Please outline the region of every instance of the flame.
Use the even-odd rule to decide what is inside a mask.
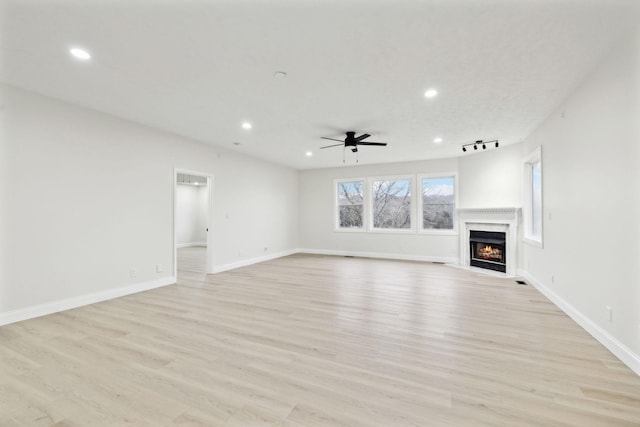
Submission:
[[[479,254],[482,258],[498,258],[498,259],[502,257],[502,250],[499,248],[495,248],[490,245],[486,245],[482,248],[478,250]]]

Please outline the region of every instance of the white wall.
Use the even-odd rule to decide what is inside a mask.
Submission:
[[[468,153],[460,157],[459,165],[460,171],[460,208],[468,208],[520,207],[522,203],[522,144],[517,144],[495,148],[491,143],[486,150]]]
[[[214,175],[213,201],[214,209],[212,263],[217,269],[296,249],[297,243],[297,171],[188,140],[130,122],[3,85],[0,89],[0,115],[1,127],[0,150],[3,154],[2,175],[11,178],[11,185],[2,187],[1,211],[6,220],[2,242],[6,250],[1,259],[3,274],[0,286],[0,314],[30,307],[173,276],[173,192],[174,168],[202,171]],[[130,278],[130,268],[137,268],[137,277]],[[165,267],[162,273],[156,273],[156,263]]]
[[[588,329],[615,350],[617,345],[619,357],[628,357],[630,351],[636,354],[626,361],[640,373],[640,286],[639,280],[640,196],[640,127],[640,40],[636,34],[617,45],[612,53],[547,121],[525,141],[527,153],[541,144],[543,161],[544,248],[524,245],[524,266],[531,278]],[[613,309],[613,320],[609,321],[606,305]]]
[[[178,247],[193,246],[206,246],[207,237],[206,232],[207,225],[208,203],[208,190],[207,186],[197,186],[178,184],[176,187],[176,238]]]
[[[416,258],[423,258],[448,261],[457,256],[457,243],[455,235],[439,235],[372,233],[335,232],[334,227],[334,179],[423,173],[452,172],[457,173],[458,168],[457,159],[440,160],[356,166],[300,171],[300,247],[306,250],[331,253],[370,254]]]
[[[365,254],[405,258],[442,260],[452,262],[458,258],[458,237],[453,234],[444,235],[422,234],[335,232],[334,227],[334,179],[371,177],[376,176],[430,173],[458,173],[459,207],[471,208],[488,207],[516,207],[521,205],[521,170],[522,148],[520,143],[506,147],[490,148],[483,152],[467,154],[459,158],[345,167],[300,171],[300,247],[308,251]]]

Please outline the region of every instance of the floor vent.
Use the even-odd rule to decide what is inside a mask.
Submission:
[[[343,257],[348,258],[354,258],[354,256],[350,255],[346,255]]]
[[[520,285],[526,285],[528,284],[524,281],[520,280],[516,280],[516,283]]]
[[[446,263],[437,261],[432,261],[433,264],[438,264],[443,265]]]

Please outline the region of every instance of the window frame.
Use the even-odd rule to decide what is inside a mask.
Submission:
[[[543,247],[544,225],[544,179],[542,155],[542,147],[539,146],[529,154],[523,161],[524,173],[523,181],[524,185],[523,192],[523,242],[541,248]],[[540,236],[532,235],[534,213],[533,212],[533,198],[534,194],[533,187],[533,171],[534,167],[538,162],[540,166]]]
[[[368,196],[367,200],[368,210],[368,224],[367,231],[371,233],[413,234],[416,232],[415,217],[416,174],[410,174],[408,175],[372,176],[367,178],[367,186]],[[374,227],[374,203],[373,184],[377,181],[392,181],[394,180],[410,180],[409,189],[411,196],[409,209],[410,221],[410,227],[405,229],[400,229],[396,228],[392,229]]]
[[[419,223],[417,226],[418,234],[447,235],[458,235],[458,213],[457,211],[459,203],[458,178],[458,172],[439,172],[437,173],[426,173],[418,174],[417,177],[416,187],[417,189],[416,194],[419,194],[420,201],[416,205],[417,208],[416,215]],[[453,178],[454,182],[454,192],[453,223],[453,229],[434,229],[424,228],[423,223],[423,211],[422,190],[423,192],[422,183],[423,179],[432,179],[435,178]]]
[[[345,232],[349,233],[351,232],[358,233],[367,232],[368,204],[368,198],[367,179],[362,177],[358,177],[354,178],[342,178],[333,180],[333,200],[334,222],[334,231],[339,232]],[[338,185],[341,183],[351,183],[354,182],[362,182],[363,190],[363,202],[362,225],[360,228],[350,228],[340,227],[340,214],[338,200]]]

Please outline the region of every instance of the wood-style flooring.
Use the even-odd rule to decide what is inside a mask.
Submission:
[[[491,277],[438,264],[324,256],[295,255],[210,276],[204,274],[203,249],[179,250],[179,284],[5,326],[0,328],[0,426],[386,426],[640,426],[640,378],[531,286],[519,286],[513,280]]]

